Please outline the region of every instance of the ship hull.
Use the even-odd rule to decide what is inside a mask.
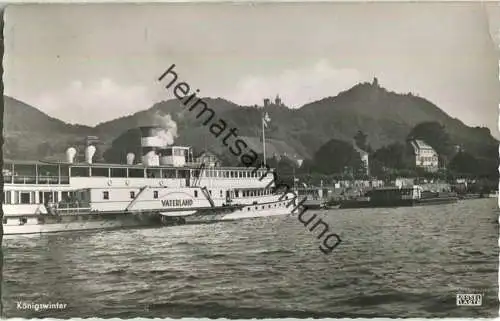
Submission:
[[[94,221],[92,222],[79,223],[77,222],[60,224],[62,223],[28,225],[8,226],[4,226],[4,236],[15,235],[43,234],[48,233],[52,233],[69,232],[91,230],[107,230],[127,228],[131,227],[154,226],[150,224],[139,224],[136,222],[108,221]]]
[[[194,224],[198,224],[216,222],[237,220],[254,218],[285,215],[291,214],[291,213],[294,208],[293,204],[288,200],[283,200],[281,201],[261,204],[245,205],[237,205],[233,206],[199,210],[194,212],[192,211],[181,213],[172,212],[162,213],[161,212],[163,225]]]
[[[260,209],[256,210],[251,207],[244,207],[238,210],[226,211],[221,210],[213,211],[200,211],[188,216],[176,217],[182,218],[184,223],[190,224],[194,224],[214,222],[231,221],[245,219],[267,217],[274,216],[287,215],[291,213],[291,209],[285,207],[274,209]]]
[[[199,209],[186,211],[180,211],[160,212],[156,211],[136,213],[86,213],[62,215],[52,215],[46,214],[29,216],[24,224],[20,224],[19,218],[26,216],[12,217],[7,217],[8,223],[3,225],[5,236],[12,235],[20,235],[52,233],[91,230],[105,230],[140,227],[168,226],[188,224],[198,224],[237,220],[290,214],[294,207],[289,199],[281,201],[250,205],[237,205],[225,207]]]
[[[340,209],[359,208],[380,208],[403,207],[434,205],[456,203],[459,199],[456,197],[447,197],[443,198],[434,198],[415,200],[407,199],[409,200],[397,200],[384,202],[380,201],[378,202],[374,201],[360,200],[350,200],[342,201],[340,205]]]
[[[110,214],[79,214],[55,216],[46,214],[33,216],[28,216],[25,223],[21,223],[18,217],[6,217],[8,224],[3,224],[4,236],[13,235],[41,234],[76,231],[93,230],[105,230],[126,228],[139,227],[157,226],[161,224],[159,217],[154,215],[137,215],[126,213],[114,213]]]

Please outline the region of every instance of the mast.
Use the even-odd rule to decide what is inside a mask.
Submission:
[[[264,168],[266,165],[266,159],[265,142],[265,120],[266,122],[265,117],[263,114],[262,121],[262,133],[263,151],[263,160]]]
[[[265,127],[267,127],[269,122],[271,121],[271,120],[267,112],[264,112],[262,115],[262,134],[263,152],[263,159],[264,157],[263,165],[266,166],[266,160],[265,143]]]

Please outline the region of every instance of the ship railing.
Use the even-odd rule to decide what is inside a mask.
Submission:
[[[71,207],[67,206],[69,207],[57,207],[56,211],[58,214],[67,215],[75,214],[86,213],[91,212],[91,207]]]
[[[14,176],[4,176],[4,183],[17,184],[41,184],[52,185],[65,184],[69,184],[69,176],[43,176],[21,175],[16,175]]]
[[[196,167],[201,166],[202,162],[185,162],[185,166],[190,167]]]

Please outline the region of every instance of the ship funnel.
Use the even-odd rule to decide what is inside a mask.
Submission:
[[[85,162],[90,164],[92,163],[92,159],[96,151],[96,147],[92,145],[88,146],[87,146],[85,150]]]
[[[127,165],[132,165],[134,164],[135,154],[133,153],[129,153],[126,155],[126,159]]]
[[[66,150],[66,159],[68,163],[73,163],[76,153],[76,149],[73,147],[71,147]]]
[[[143,166],[159,166],[159,158],[158,151],[164,147],[164,141],[159,137],[159,133],[163,130],[162,129],[154,126],[150,126],[146,127],[140,127],[141,135],[142,162]]]

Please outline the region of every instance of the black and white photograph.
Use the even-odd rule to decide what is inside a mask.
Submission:
[[[124,318],[224,318],[228,319],[313,318],[495,318],[499,316],[499,214],[500,2],[166,2],[162,3],[94,3],[10,4],[3,7],[2,89],[3,93],[2,149],[1,274],[1,318]]]

